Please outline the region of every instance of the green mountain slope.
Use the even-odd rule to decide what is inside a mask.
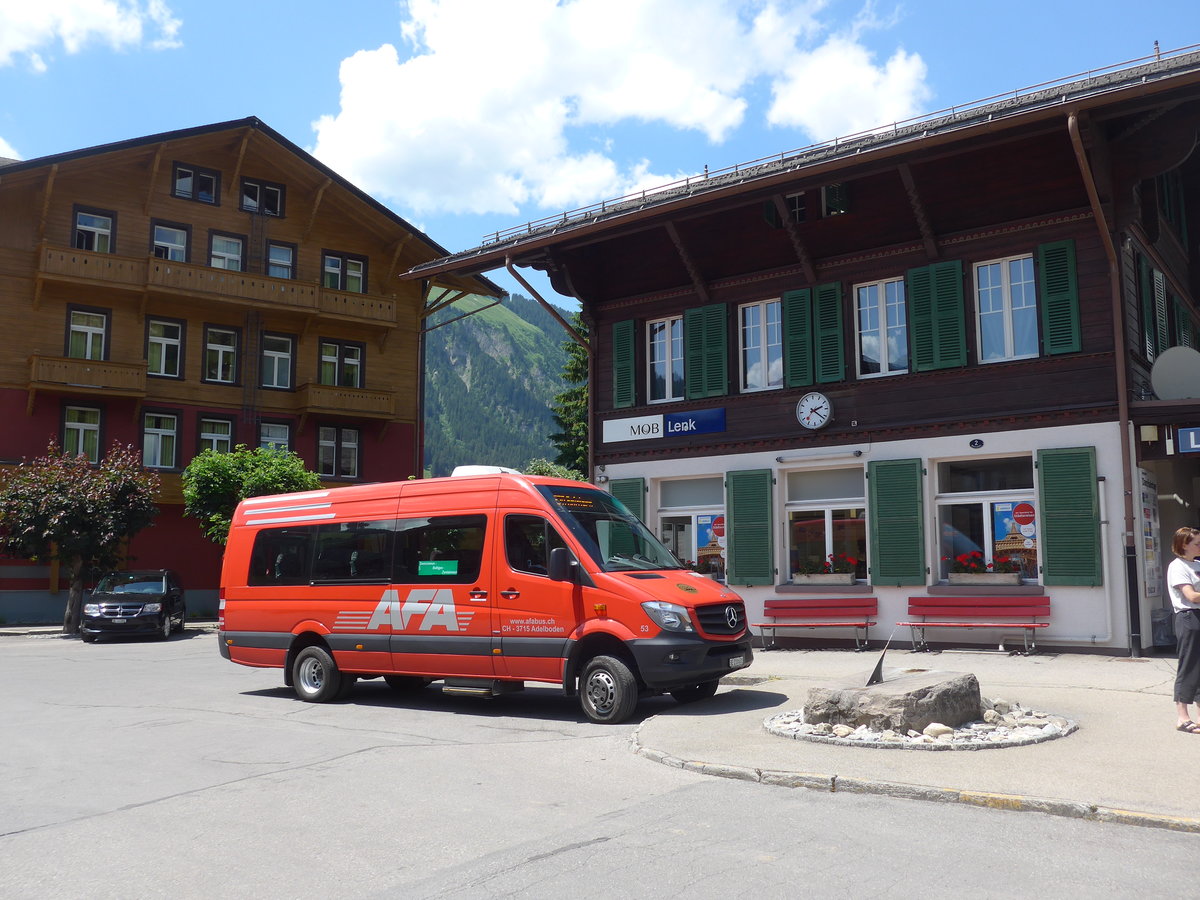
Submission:
[[[557,431],[550,406],[555,395],[563,390],[562,370],[566,357],[562,345],[567,336],[557,321],[535,301],[513,294],[504,303],[433,330],[426,337],[425,428],[425,466],[434,475],[447,475],[456,465],[483,464],[523,468],[530,459],[541,457],[553,459],[557,452],[548,436]],[[434,316],[433,326],[486,305],[488,301],[471,297]],[[568,320],[569,312],[559,311]]]

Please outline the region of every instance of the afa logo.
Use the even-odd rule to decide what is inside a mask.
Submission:
[[[402,602],[398,591],[391,589],[385,591],[373,612],[339,611],[334,626],[335,630],[363,630],[374,631],[388,625],[395,632],[405,631],[415,624],[417,631],[425,632],[440,628],[450,632],[467,631],[475,614],[474,610],[457,610],[454,600],[453,591],[447,588],[430,589],[412,589]]]

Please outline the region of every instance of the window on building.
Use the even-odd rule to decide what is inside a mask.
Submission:
[[[236,383],[238,372],[237,358],[238,354],[238,334],[234,330],[212,327],[206,328],[204,381],[229,384]]]
[[[790,574],[817,574],[825,570],[825,565],[832,555],[840,568],[849,566],[858,580],[867,578],[867,531],[864,472],[860,466],[843,468],[792,472],[787,475],[788,546]]]
[[[323,426],[318,429],[318,473],[323,476],[330,477],[357,478],[359,473],[359,430],[355,428],[348,428],[329,426]]]
[[[174,168],[173,187],[173,196],[205,203],[216,204],[219,194],[219,173],[213,170],[188,165],[176,164]]]
[[[143,465],[148,468],[174,468],[176,463],[177,416],[163,413],[146,413],[144,417],[143,438]]]
[[[977,264],[974,268],[976,293],[979,357],[983,363],[1029,358],[1038,356],[1038,315],[1032,255],[1027,255]]]
[[[906,373],[909,368],[907,311],[904,282],[901,278],[859,285],[855,289],[857,308],[859,377]]]
[[[662,541],[679,559],[702,573],[724,581],[726,569],[726,541],[724,507],[725,500],[723,477],[713,477],[665,480],[659,483],[660,509],[660,534]]]
[[[1023,578],[1034,579],[1038,577],[1038,541],[1033,462],[1030,456],[942,462],[937,464],[937,499],[941,577],[945,579],[955,565],[974,560],[985,570],[990,566],[1019,568]]]
[[[113,231],[115,218],[113,214],[76,210],[74,248],[102,253],[114,253]]]
[[[236,271],[243,271],[243,241],[241,237],[227,235],[213,234],[211,238],[210,263],[212,267]]]
[[[739,309],[742,392],[748,392],[781,387],[783,383],[783,358],[781,305],[779,299],[743,305]]]
[[[83,456],[90,462],[95,464],[99,462],[101,414],[100,409],[68,406],[65,413],[63,449],[68,456]]]
[[[338,253],[326,252],[323,257],[323,286],[329,289],[357,293],[366,293],[366,259],[362,257]]]
[[[285,191],[282,185],[256,180],[242,179],[240,209],[271,216],[282,216],[284,212],[284,203]]]
[[[283,423],[273,423],[261,422],[259,428],[259,447],[263,449],[269,449],[290,450],[290,425]]]
[[[320,345],[319,383],[325,385],[359,388],[363,386],[362,370],[364,355],[364,344],[331,340],[321,340]]]
[[[263,334],[263,341],[261,367],[262,386],[268,388],[289,389],[292,383],[293,339],[283,335]]]
[[[188,235],[186,229],[164,225],[153,225],[153,255],[158,259],[187,262],[187,253]]]
[[[268,275],[272,277],[288,279],[294,278],[295,268],[295,248],[292,244],[268,243]]]
[[[179,321],[152,319],[147,324],[147,373],[154,376],[171,377],[181,377],[182,370],[183,324]]]
[[[231,452],[233,444],[233,424],[231,420],[214,418],[201,418],[199,422],[199,451],[210,450],[223,453]]]
[[[100,360],[105,358],[106,339],[108,327],[108,314],[104,312],[72,308],[69,312],[69,324],[67,350],[66,354],[69,358]]]
[[[683,318],[678,316],[647,322],[648,399],[651,403],[684,399],[685,390],[684,361]]]

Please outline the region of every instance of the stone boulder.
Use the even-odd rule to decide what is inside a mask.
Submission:
[[[978,680],[973,674],[930,670],[912,672],[887,673],[881,683],[869,686],[844,684],[810,688],[804,710],[804,720],[808,723],[844,724],[854,728],[864,725],[875,731],[893,730],[902,734],[910,730],[920,732],[933,722],[952,727],[981,718],[981,698]]]

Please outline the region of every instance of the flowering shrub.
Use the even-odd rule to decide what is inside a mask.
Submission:
[[[831,554],[823,560],[813,557],[800,561],[795,568],[796,574],[814,574],[851,573],[856,570],[858,560],[843,553]]]
[[[973,551],[953,557],[943,557],[943,561],[949,563],[949,570],[954,573],[972,573],[976,574],[997,573],[1013,573],[1021,571],[1020,561],[1011,557],[997,557],[991,562],[986,562],[981,551]]]

